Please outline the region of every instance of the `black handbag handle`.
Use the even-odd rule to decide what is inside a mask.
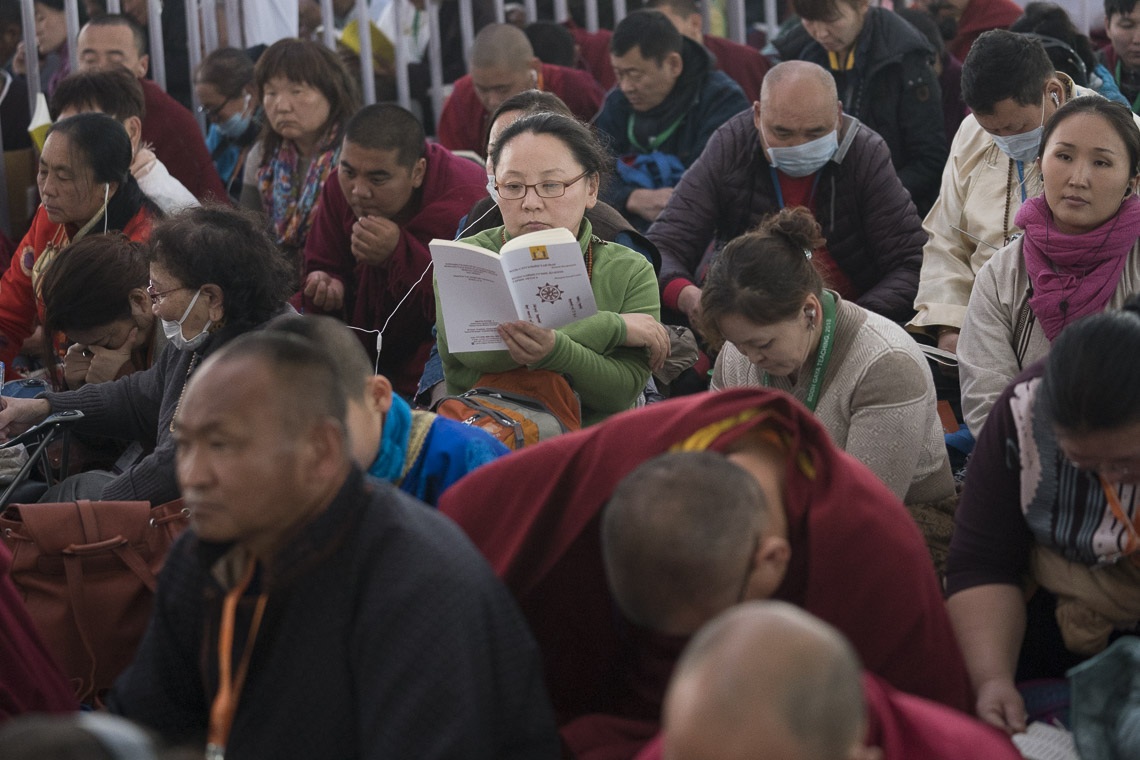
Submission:
[[[47,461],[47,448],[59,432],[64,435],[64,459],[62,463],[62,475],[66,477],[67,465],[67,424],[81,420],[84,416],[83,412],[78,410],[65,410],[50,415],[42,421],[15,437],[0,445],[0,450],[34,440],[38,436],[42,436],[29,455],[28,459],[8,486],[0,496],[0,509],[5,508],[16,491],[27,479],[36,463],[42,461],[50,483],[50,468]]]

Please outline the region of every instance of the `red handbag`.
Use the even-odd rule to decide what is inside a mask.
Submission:
[[[3,541],[12,554],[11,574],[47,647],[75,687],[77,699],[87,703],[97,699],[131,661],[147,625],[153,605],[156,580],[170,546],[188,524],[188,512],[179,500],[152,508],[148,502],[98,501],[12,505],[0,513]]]

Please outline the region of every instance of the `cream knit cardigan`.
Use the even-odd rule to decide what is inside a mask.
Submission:
[[[936,410],[936,395],[928,363],[914,340],[898,325],[837,296],[837,321],[835,338],[816,413],[837,445],[869,467],[906,504],[933,502],[953,496],[955,489],[948,462],[942,426]],[[763,373],[730,343],[726,343],[717,357],[711,389],[763,386]],[[814,356],[801,370],[794,385],[788,377],[770,377],[770,386],[804,401],[815,362]]]

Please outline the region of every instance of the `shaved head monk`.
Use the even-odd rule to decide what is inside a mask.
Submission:
[[[794,606],[778,602],[742,604],[705,626],[689,645],[678,663],[666,696],[663,716],[664,756],[670,760],[699,760],[715,757],[725,760],[767,757],[801,760],[870,760],[881,755],[862,744],[867,731],[866,707],[861,688],[861,668],[856,652],[837,630]]]
[[[536,56],[530,42],[522,30],[510,24],[491,24],[482,28],[476,36],[470,51],[469,73],[456,81],[453,91],[441,113],[438,128],[438,141],[449,150],[467,150],[482,156],[486,143],[489,115],[506,99],[526,90],[535,89],[553,93],[563,100],[577,119],[588,123],[600,109],[605,94],[599,84],[585,71],[544,63]]]
[[[603,513],[602,528],[603,555],[609,584],[619,606],[630,620],[646,628],[674,635],[690,635],[714,615],[744,600],[770,597],[784,579],[791,551],[781,502],[773,509],[755,477],[731,460],[744,457],[740,452],[729,455],[704,451],[663,454],[639,466],[621,482]]]
[[[791,604],[770,601],[744,603],[714,619],[694,637],[677,664],[665,699],[662,737],[638,756],[638,760],[747,760],[760,757],[787,760],[946,760],[967,757],[977,760],[1015,760],[1021,756],[1007,736],[958,711],[894,690],[875,676],[863,672],[856,651],[838,630]]]
[[[665,684],[685,637],[717,611],[747,598],[771,597],[797,605],[834,625],[850,640],[868,669],[899,688],[966,711],[972,703],[967,676],[923,538],[902,503],[863,465],[836,448],[819,422],[790,396],[768,389],[733,389],[679,398],[616,416],[580,432],[560,436],[493,462],[462,479],[444,494],[438,506],[469,534],[514,594],[538,640],[563,740],[577,757],[631,757],[656,734]],[[710,520],[698,520],[690,531],[706,531],[661,546],[695,564],[705,540],[725,555],[703,582],[683,559],[679,568],[642,570],[641,577],[670,572],[670,582],[686,588],[689,604],[673,605],[664,583],[639,582],[637,572],[615,572],[611,588],[603,562],[603,508],[623,479],[643,463],[667,452],[704,451],[714,461],[740,469],[752,484],[726,469],[702,481],[702,492],[734,477],[741,492],[740,506],[716,517],[731,521],[730,535],[719,534]],[[692,477],[670,479],[666,498],[681,490]],[[649,557],[653,546],[631,542],[633,556]],[[609,523],[608,537],[637,528]],[[634,590],[645,585],[653,592],[634,604]]]

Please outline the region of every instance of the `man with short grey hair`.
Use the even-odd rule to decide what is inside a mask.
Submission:
[[[347,399],[328,351],[303,335],[261,331],[238,338],[207,360],[190,379],[172,424],[177,447],[177,474],[192,526],[170,550],[158,587],[152,621],[132,665],[117,681],[107,701],[112,711],[153,728],[173,743],[207,746],[206,757],[327,758],[557,758],[559,750],[536,645],[509,594],[461,530],[438,513],[383,483],[366,479],[353,462],[346,421]]]

